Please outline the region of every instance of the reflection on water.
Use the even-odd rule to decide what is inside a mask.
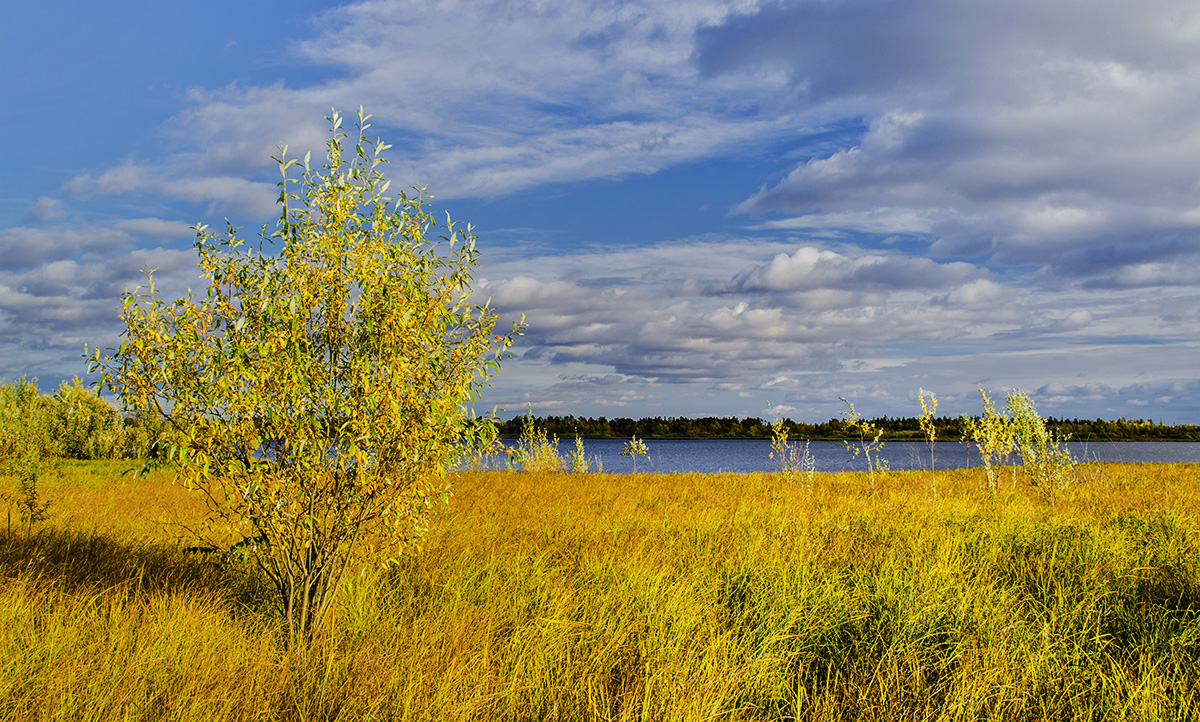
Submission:
[[[778,463],[770,457],[770,441],[764,440],[646,440],[650,462],[639,458],[638,471],[679,472],[760,472],[778,470]],[[1067,445],[1077,460],[1136,463],[1153,462],[1200,462],[1200,442],[1072,442]],[[809,449],[815,459],[817,471],[866,471],[865,459],[861,453],[854,460],[841,441],[811,441]],[[928,469],[930,460],[930,450],[927,443],[886,440],[880,456],[892,470]],[[585,454],[601,460],[605,472],[628,473],[633,470],[631,459],[618,455],[627,440],[619,439],[584,439]],[[953,442],[938,442],[934,448],[936,468],[941,469],[981,466],[975,447]],[[563,455],[573,447],[573,440],[560,441],[559,452]],[[517,439],[504,439],[506,448],[516,448]]]

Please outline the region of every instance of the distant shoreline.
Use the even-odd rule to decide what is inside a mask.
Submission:
[[[638,419],[597,417],[547,416],[531,418],[534,427],[559,438],[610,439],[637,437],[648,440],[768,440],[772,438],[771,422],[755,417],[742,418],[734,417],[649,417]],[[1092,420],[1047,417],[1044,425],[1061,439],[1083,442],[1200,442],[1200,424],[1166,425],[1140,419]],[[859,438],[858,431],[848,429],[845,418],[816,423],[807,423],[784,419],[783,424],[792,440],[850,440]],[[924,441],[919,419],[915,417],[902,418],[882,417],[865,422],[881,431],[886,441]],[[935,421],[938,442],[958,442],[964,437],[963,418],[938,417]],[[500,438],[519,438],[528,418],[519,416],[497,424]]]

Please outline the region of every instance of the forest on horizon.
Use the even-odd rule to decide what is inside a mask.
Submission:
[[[772,433],[771,422],[757,417],[647,417],[639,419],[548,415],[543,417],[518,416],[497,424],[501,438],[518,438],[525,424],[531,422],[539,429],[559,438],[621,438],[713,440],[718,439],[771,439]],[[1047,417],[1044,424],[1059,437],[1077,441],[1200,441],[1200,424],[1166,425],[1141,419],[1094,420]],[[858,438],[860,432],[846,418],[833,418],[823,422],[808,423],[782,419],[790,439],[833,440]],[[914,417],[885,417],[861,421],[881,431],[885,440],[921,440],[920,418]],[[937,439],[957,441],[964,437],[965,417],[936,417]]]

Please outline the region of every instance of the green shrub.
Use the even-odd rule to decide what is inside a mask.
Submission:
[[[51,412],[50,401],[39,392],[35,379],[31,382],[22,376],[16,383],[0,385],[0,460],[11,463],[32,457],[57,456],[57,451],[49,432]]]
[[[1019,455],[1032,485],[1051,491],[1067,486],[1076,462],[1064,444],[1067,438],[1060,438],[1046,426],[1028,395],[1019,389],[1007,394],[1004,413],[998,413],[984,390],[979,388],[985,409],[983,416],[970,425],[971,438],[975,442],[986,470],[989,489],[994,492],[998,486],[994,465],[1005,459],[1015,452]],[[1016,480],[1016,471],[1014,467],[1014,484]]]
[[[511,452],[513,461],[525,472],[557,472],[566,468],[566,463],[559,453],[557,436],[548,438],[546,430],[537,426],[530,406],[527,414],[523,419],[521,434],[518,440],[517,448]]]
[[[1032,400],[1022,390],[1015,390],[1006,397],[1006,414],[1011,425],[1014,444],[1033,485],[1051,491],[1064,487],[1069,481],[1075,461],[1064,444],[1065,438],[1060,439],[1055,433],[1047,428],[1044,421],[1037,412]]]
[[[125,450],[125,431],[123,422],[116,410],[94,392],[84,387],[80,379],[76,377],[70,382],[63,382],[52,398],[49,419],[50,427],[49,431],[56,441],[57,453],[61,457],[84,460],[112,459],[123,457]]]
[[[13,385],[0,385],[0,459],[10,462],[58,458],[85,460],[114,459],[129,455],[143,456],[145,449],[127,447],[126,425],[116,410],[95,392],[85,387],[79,378],[63,383],[53,395],[41,394],[35,380],[31,382],[22,377]]]

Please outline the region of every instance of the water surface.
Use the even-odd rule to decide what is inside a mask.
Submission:
[[[761,472],[778,470],[778,462],[770,458],[771,446],[769,440],[646,440],[649,458],[637,458],[637,471],[678,472]],[[1156,462],[1200,462],[1200,442],[1071,442],[1067,445],[1077,460],[1135,463]],[[866,471],[864,453],[853,456],[840,441],[811,441],[809,447],[816,471]],[[884,443],[880,456],[892,470],[929,469],[930,449],[927,443],[908,441],[894,441]],[[621,439],[584,439],[585,453],[594,460],[599,457],[605,472],[628,473],[634,469],[632,459],[619,455],[627,440]],[[934,447],[934,463],[937,469],[972,467],[981,466],[979,456],[974,447],[952,442],[938,442]],[[573,440],[560,440],[559,453],[564,456],[575,448]],[[504,439],[505,447],[514,448],[518,440]]]

